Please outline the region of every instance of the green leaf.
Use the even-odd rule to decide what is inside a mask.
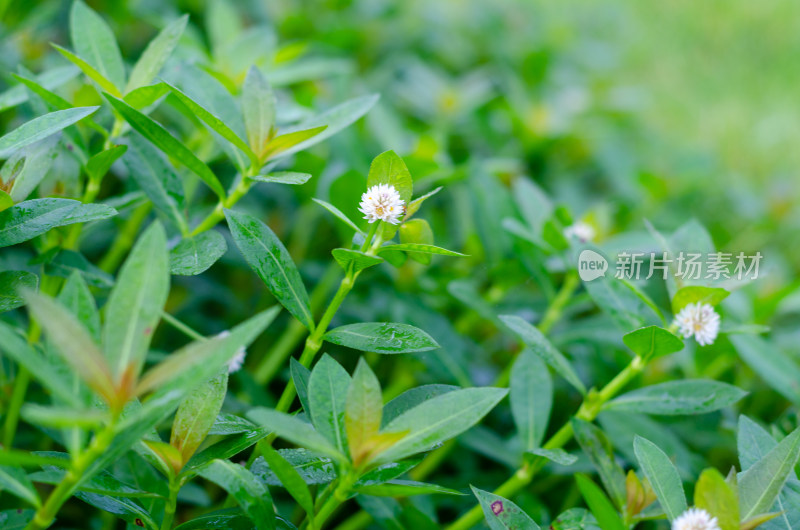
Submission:
[[[37,492],[24,470],[20,467],[4,466],[0,466],[0,488],[29,503],[37,508],[41,506],[41,501]]]
[[[626,332],[651,324],[664,324],[664,319],[652,301],[628,282],[611,277],[601,277],[589,282],[583,282],[584,287],[600,309],[610,316],[620,329]]]
[[[427,221],[420,219],[413,219],[402,224],[399,229],[399,236],[401,244],[421,244],[427,246],[433,246],[434,238],[431,228]],[[425,253],[409,252],[409,258],[426,265],[430,264],[431,260],[431,253]]]
[[[68,50],[56,44],[52,43],[50,44],[63,56],[75,65],[78,66],[83,73],[93,81],[103,90],[116,97],[122,97],[120,90],[108,79],[99,71],[89,63],[82,58]]]
[[[310,517],[314,517],[314,501],[308,486],[296,469],[276,451],[268,446],[263,453],[264,458],[283,486],[306,513]]]
[[[627,526],[625,525],[609,499],[598,486],[583,474],[576,474],[575,479],[581,494],[600,527],[604,530],[627,530]]]
[[[709,413],[726,407],[742,399],[748,393],[736,387],[722,382],[708,380],[681,380],[662,383],[634,390],[616,398],[606,405],[605,409],[661,415],[688,415]]]
[[[183,15],[169,24],[163,29],[150,41],[131,72],[125,91],[126,94],[136,89],[149,84],[158,74],[172,53],[185,29],[189,16]]]
[[[227,250],[227,245],[223,236],[215,230],[208,230],[195,236],[184,239],[170,251],[170,269],[172,274],[190,276],[201,274],[213,265]]]
[[[209,126],[213,130],[226,140],[245,153],[251,161],[251,164],[257,168],[260,164],[259,157],[250,148],[248,144],[242,139],[220,118],[215,115],[211,111],[176,87],[169,85],[174,95],[195,115]]]
[[[413,193],[413,181],[410,173],[404,161],[393,151],[389,150],[382,153],[375,157],[371,163],[367,179],[367,189],[380,184],[385,184],[393,186],[397,191],[406,206],[408,205]]]
[[[0,172],[0,180],[7,182],[12,181],[10,193],[11,204],[7,204],[5,208],[0,208],[0,211],[11,206],[13,203],[22,201],[27,198],[47,175],[59,153],[58,147],[60,139],[60,134],[55,134],[16,151],[6,163]],[[11,169],[8,173],[5,169]]]
[[[170,88],[165,82],[160,82],[155,84],[140,87],[128,93],[123,97],[124,101],[137,110],[141,110],[154,104],[162,97],[170,93]]]
[[[110,404],[114,404],[117,397],[114,383],[112,377],[110,367],[85,329],[67,309],[52,298],[32,292],[28,292],[25,297],[30,311],[39,322],[49,338],[61,354],[64,360],[84,381],[88,386],[94,390]]]
[[[64,402],[77,407],[81,405],[72,388],[71,381],[67,380],[63,374],[60,366],[55,365],[52,361],[30,346],[23,336],[6,323],[0,321],[0,351],[21,366],[25,367],[39,382],[55,396]]]
[[[31,509],[10,509],[0,511],[0,524],[4,530],[22,530],[28,527],[28,525],[34,518],[36,511]]]
[[[117,145],[99,152],[91,157],[86,164],[86,172],[90,179],[95,182],[100,182],[105,175],[109,170],[114,162],[122,156],[129,148],[125,145]]]
[[[384,262],[383,258],[366,254],[360,251],[342,248],[332,250],[332,254],[337,263],[346,271],[350,270],[351,265],[353,268],[353,272],[358,272],[365,269]]]
[[[393,497],[404,497],[416,495],[441,494],[456,495],[464,495],[462,492],[434,484],[404,480],[391,480],[382,484],[358,486],[354,488],[357,493],[367,495]]]
[[[154,332],[159,322],[169,291],[170,280],[169,275],[165,232],[160,223],[154,222],[139,238],[122,266],[115,285],[110,294],[105,309],[105,319],[102,336],[103,350],[118,380],[126,373],[135,378],[140,372]]]
[[[794,467],[800,457],[800,429],[796,429],[738,477],[738,491],[741,520],[746,521],[754,517],[769,512],[787,480],[793,472]]]
[[[573,508],[562,513],[552,522],[550,530],[601,530],[594,516],[587,510],[583,508]]]
[[[348,391],[351,379],[348,373],[332,358],[325,353],[312,370],[308,385],[309,416],[315,429],[337,448],[342,454],[348,454],[348,444],[345,429],[345,411]]]
[[[61,407],[44,406],[33,403],[25,403],[21,410],[21,416],[29,423],[42,426],[56,428],[64,428],[75,427],[85,429],[92,429],[103,425],[109,418],[108,414],[103,411],[95,409],[84,410]]]
[[[375,468],[362,475],[356,483],[356,486],[361,486],[382,484],[386,482],[394,479],[406,473],[421,463],[424,459],[426,455],[419,455],[397,462],[388,463]]]
[[[273,159],[285,157],[310,147],[325,140],[350,125],[363,116],[372,108],[379,98],[378,94],[372,94],[351,99],[317,116],[303,122],[297,126],[297,130],[307,130],[325,125],[325,130],[306,140],[294,145],[272,157]]]
[[[158,526],[147,511],[132,500],[124,498],[119,498],[87,492],[79,491],[73,495],[83,501],[101,510],[117,515],[131,526],[142,527],[149,530],[158,530]]]
[[[449,392],[461,389],[455,385],[436,384],[430,384],[410,389],[390,401],[384,406],[383,411],[382,426],[384,426],[402,414],[426,401]]]
[[[616,461],[612,447],[604,432],[593,424],[576,417],[571,420],[575,437],[584,453],[588,456],[598,473],[604,486],[615,506],[620,509],[624,504],[626,499],[626,481],[624,471]]]
[[[345,423],[345,430],[353,462],[359,463],[368,455],[369,447],[369,441],[378,434],[381,426],[383,402],[380,384],[376,376],[364,359],[360,358],[346,396]]]
[[[253,522],[237,508],[229,508],[202,515],[175,527],[173,530],[254,530]],[[277,529],[282,530],[296,530],[295,527],[278,516],[276,516]]]
[[[110,288],[114,283],[115,278],[90,262],[80,253],[69,250],[52,249],[56,251],[43,262],[46,274],[52,276],[67,278],[77,272],[90,286],[105,289]]]
[[[343,462],[346,458],[324,437],[309,424],[304,422],[297,418],[274,410],[261,407],[257,407],[247,412],[246,417],[257,424],[262,425],[270,429],[279,436],[299,446],[328,455]]]
[[[637,435],[634,440],[634,451],[641,468],[651,485],[667,518],[671,521],[688,509],[682,483],[677,470],[666,454],[656,445],[642,437]]]
[[[722,288],[716,288],[701,286],[687,286],[678,290],[675,294],[672,300],[672,308],[673,314],[676,314],[687,305],[695,303],[707,304],[716,306],[730,294],[728,291]]]
[[[248,431],[238,435],[231,436],[200,451],[194,455],[187,465],[186,464],[181,472],[181,476],[185,478],[189,478],[197,474],[198,471],[209,462],[215,459],[230,459],[270,435],[271,430],[264,428],[252,428]]]
[[[794,360],[773,343],[755,335],[735,335],[728,337],[739,355],[767,384],[796,405],[800,403],[800,368]],[[4,214],[0,213],[0,217]]]
[[[658,326],[650,326],[638,329],[624,335],[623,340],[624,344],[644,360],[648,361],[682,350],[684,345],[682,340],[672,333],[665,329]]]
[[[444,188],[440,186],[424,195],[417,198],[413,200],[407,205],[406,212],[404,219],[404,223],[408,222],[411,218],[419,209],[425,200],[435,195]]]
[[[291,185],[301,185],[306,183],[312,176],[311,174],[291,171],[280,171],[267,174],[266,175],[260,174],[254,176],[248,177],[251,180],[259,182],[284,184]]]
[[[52,90],[71,80],[81,72],[72,65],[68,65],[49,69],[34,78],[35,82],[46,90]],[[25,86],[19,85],[15,85],[0,94],[0,111],[2,111],[28,101],[29,93]]]
[[[586,388],[580,380],[569,362],[547,339],[539,330],[518,316],[510,315],[500,315],[500,320],[514,332],[518,335],[523,342],[536,354],[542,357],[543,360],[582,394],[586,394]]]
[[[170,355],[163,361],[144,374],[137,387],[136,394],[140,395],[155,390],[149,401],[157,402],[166,396],[171,396],[177,388],[186,394],[198,385],[218,374],[222,369],[241,348],[246,347],[272,322],[279,312],[279,307],[274,306],[254,316],[232,329],[229,335],[222,337],[218,336],[193,342]]]
[[[276,109],[275,111],[276,102],[274,93],[266,80],[256,66],[251,66],[248,72],[242,87],[242,111],[244,118],[246,132],[249,144],[253,152],[262,153],[274,133]]]
[[[234,498],[253,522],[257,530],[272,530],[276,528],[275,515],[272,506],[272,500],[268,489],[255,479],[252,473],[244,467],[226,460],[214,460],[207,467],[200,471],[200,475],[220,486]]]
[[[314,324],[307,292],[297,269],[284,245],[266,224],[250,215],[229,210],[224,211],[234,240],[239,248],[246,261],[266,285],[275,298],[296,318],[309,330],[313,330]]]
[[[541,448],[535,448],[525,452],[529,455],[541,457],[563,466],[569,466],[577,462],[578,458],[577,456],[560,449],[549,450]]]
[[[433,398],[401,414],[386,425],[381,432],[396,433],[408,432],[408,434],[377,457],[376,463],[383,463],[400,460],[411,455],[429,450],[436,445],[460,434],[476,424],[504,398],[507,393],[506,389],[486,387],[456,390]]]
[[[473,486],[470,486],[482,509],[487,523],[492,530],[515,530],[519,529],[534,530],[539,530],[539,526],[520,508],[515,504],[507,499],[489,492],[478,489]]]
[[[365,235],[363,231],[351,220],[342,212],[337,208],[331,204],[321,200],[312,197],[312,200],[326,209],[331,213],[350,227],[355,231],[360,234]]]
[[[306,449],[281,449],[277,452],[289,463],[301,477],[306,484],[327,484],[337,479],[336,467],[331,459]],[[259,457],[254,462],[251,469],[258,479],[269,486],[283,486],[275,471],[269,467],[263,457]]]
[[[88,107],[77,107],[65,110],[55,111],[36,118],[11,131],[0,138],[0,158],[7,158],[16,151],[58,132],[92,114],[99,109],[98,105]]]
[[[184,143],[173,136],[161,125],[146,115],[135,109],[122,100],[106,93],[106,98],[112,106],[135,130],[141,134],[167,155],[178,160],[202,179],[219,198],[223,199],[225,195],[224,189],[215,174],[210,170],[208,166],[193,154]]]
[[[163,216],[169,222],[183,234],[188,234],[188,227],[184,212],[186,205],[182,180],[161,153],[137,133],[132,133],[129,139],[127,155],[124,160],[131,176],[152,202],[155,207]]]
[[[264,161],[269,160],[297,145],[301,144],[318,135],[326,129],[325,125],[317,127],[291,132],[283,134],[272,139],[261,152],[258,153],[259,158]]]
[[[0,274],[0,312],[8,311],[24,305],[24,299],[21,294],[21,290],[35,290],[38,285],[38,276],[29,272],[21,271],[2,271]]]
[[[726,482],[724,477],[715,468],[708,468],[702,472],[695,486],[694,499],[695,507],[705,510],[717,519],[720,530],[739,530],[739,509],[737,496]]]
[[[80,0],[75,0],[70,11],[70,35],[72,43],[78,55],[82,57],[107,79],[118,89],[125,85],[125,69],[121,54],[112,30],[100,16]]]
[[[14,205],[14,201],[10,195],[4,191],[0,189],[0,212]]]
[[[170,439],[170,444],[179,450],[184,464],[188,462],[205,439],[222,407],[227,390],[228,376],[227,371],[223,369],[223,373],[194,389],[178,407],[172,427]]]
[[[408,324],[368,322],[341,326],[329,331],[322,337],[325,341],[363,351],[385,354],[410,353],[427,351],[439,348],[439,344],[435,340],[422,330]]]
[[[75,218],[70,216],[76,211],[87,211],[86,207],[95,205],[84,205],[77,201],[57,198],[48,198],[44,199],[34,199],[22,202],[0,212],[0,247],[14,245],[36,237],[56,227],[76,222]],[[109,216],[101,212],[97,211],[97,218],[104,218]],[[113,213],[117,212],[109,208]]]
[[[291,376],[297,392],[298,397],[307,416],[310,415],[310,408],[308,396],[308,385],[311,373],[309,370],[293,358],[290,358],[290,368]]]
[[[511,371],[510,386],[510,399],[512,414],[521,439],[523,449],[530,450],[539,447],[544,437],[548,424],[553,402],[553,384],[547,367],[541,357],[533,353],[527,346],[518,356]]]

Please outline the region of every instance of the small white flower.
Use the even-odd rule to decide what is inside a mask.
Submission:
[[[393,186],[386,184],[379,184],[368,189],[366,193],[362,194],[359,210],[365,214],[363,218],[373,223],[379,220],[392,224],[398,224],[400,217],[404,212],[404,202],[400,197],[399,193]]]
[[[227,365],[229,374],[234,373],[238,371],[243,367],[246,356],[246,351],[245,347],[241,347],[231,359],[229,360]],[[230,333],[227,329],[216,336],[221,339],[229,336]]]
[[[676,316],[676,321],[679,326],[679,331],[684,338],[694,337],[698,344],[702,346],[713,344],[718,334],[720,325],[720,318],[711,305],[698,303],[693,304],[689,304],[682,309]]]
[[[703,509],[691,508],[686,511],[673,521],[671,529],[674,530],[720,530],[717,519]]]
[[[228,374],[234,373],[238,371],[243,367],[246,356],[246,349],[242,346],[231,359],[228,363]]]
[[[570,226],[566,227],[564,230],[564,236],[569,239],[574,237],[583,242],[591,241],[595,238],[596,234],[594,227],[586,222],[579,221]]]

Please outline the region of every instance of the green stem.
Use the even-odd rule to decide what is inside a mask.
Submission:
[[[257,173],[258,169],[256,166],[252,166],[246,175],[242,177],[237,185],[231,193],[225,198],[220,200],[210,214],[190,233],[190,237],[200,234],[216,226],[224,217],[224,210],[233,207],[249,190],[253,183],[248,177]]]
[[[611,399],[645,368],[645,362],[638,356],[599,392],[590,392],[584,399],[575,417],[587,421],[593,421],[601,410],[604,404]],[[536,473],[544,467],[546,459],[538,457],[527,462],[511,477],[493,492],[508,499],[530,483]],[[482,508],[475,506],[446,528],[449,530],[468,530],[478,523],[483,517]],[[561,448],[571,440],[574,435],[571,422],[566,422],[542,447],[549,450]]]
[[[161,530],[170,530],[173,524],[176,512],[177,504],[177,498],[180,488],[180,482],[174,477],[170,477],[169,484],[169,496],[165,504],[164,515],[161,526]]]
[[[88,448],[72,460],[70,467],[62,480],[51,493],[45,503],[37,511],[33,519],[27,526],[25,530],[42,530],[48,528],[53,522],[62,505],[68,500],[83,477],[84,473],[89,466],[106,451],[113,441],[115,434],[115,427],[118,418],[115,414],[110,423],[94,437]]]
[[[13,391],[6,415],[4,425],[3,446],[7,448],[12,447],[19,419],[21,407],[24,403],[25,397],[30,380],[30,372],[25,368],[20,366],[15,379]]]
[[[194,340],[202,341],[208,339],[198,332],[175,317],[168,313],[164,311],[162,314],[162,318],[169,324],[186,335]]]

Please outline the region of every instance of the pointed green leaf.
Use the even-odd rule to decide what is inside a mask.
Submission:
[[[131,72],[125,91],[126,94],[136,89],[149,84],[158,74],[172,53],[185,29],[188,19],[188,15],[183,15],[169,24],[163,29],[150,41]]]
[[[322,337],[325,341],[363,351],[385,354],[410,353],[427,351],[439,348],[439,344],[423,330],[407,324],[391,323],[367,322],[341,326],[329,331]]]
[[[308,396],[308,385],[311,373],[309,370],[292,357],[290,360],[290,370],[292,379],[296,388],[297,394],[306,415],[310,416],[310,408]]]
[[[746,521],[756,516],[769,512],[798,461],[800,457],[800,429],[796,429],[738,477],[738,490],[741,519]]]
[[[695,486],[694,499],[694,505],[698,508],[705,510],[717,519],[720,530],[738,530],[740,522],[738,500],[735,493],[726,482],[724,477],[715,468],[708,468],[702,472]]]
[[[82,72],[99,86],[103,90],[116,97],[122,97],[120,90],[114,85],[112,81],[107,78],[97,69],[88,62],[78,55],[58,45],[51,43],[52,46],[63,56],[75,65],[79,67]]]
[[[443,494],[452,495],[464,495],[462,492],[434,484],[405,480],[391,480],[381,484],[358,486],[354,489],[360,494],[390,497],[406,497],[416,495]]]
[[[318,127],[290,132],[278,136],[272,139],[261,152],[258,153],[260,159],[265,161],[271,159],[295,146],[301,144],[323,132],[328,127],[323,125]]]
[[[357,272],[381,263],[384,261],[383,258],[366,254],[360,251],[342,248],[332,250],[332,254],[337,263],[347,272],[352,265],[353,272]]]
[[[383,401],[379,381],[364,359],[360,358],[346,397],[345,422],[346,437],[348,441],[353,461],[358,462],[365,456],[364,451],[367,447],[369,440],[379,432],[382,418]]]
[[[314,324],[307,292],[297,269],[284,245],[266,224],[253,216],[231,210],[224,210],[233,238],[245,259],[279,302],[308,329],[313,329]]]
[[[519,529],[534,530],[539,530],[540,528],[524,511],[515,504],[507,499],[489,492],[478,489],[473,486],[470,486],[474,495],[478,500],[488,525],[491,530],[515,530]]]
[[[360,234],[365,235],[363,231],[351,220],[342,212],[337,208],[331,204],[321,200],[312,197],[312,200],[326,209],[331,213],[350,227],[355,231]]]
[[[27,502],[37,508],[41,506],[41,501],[31,481],[24,470],[20,467],[4,466],[0,466],[0,488]]]
[[[125,69],[121,54],[112,30],[104,20],[81,0],[75,0],[70,11],[70,35],[72,43],[78,55],[82,57],[115,86],[119,89],[125,85]]]
[[[178,160],[202,179],[219,198],[225,198],[225,192],[216,175],[211,171],[207,165],[198,158],[186,147],[184,143],[173,136],[161,125],[148,116],[138,111],[122,100],[106,93],[106,98],[112,106],[131,126],[135,130],[141,134],[167,155]]]
[[[605,530],[627,530],[628,527],[624,524],[621,518],[608,498],[598,486],[583,474],[576,474],[575,477],[579,490],[590,510],[595,517],[600,527]]]
[[[748,393],[736,387],[722,382],[708,380],[682,380],[667,382],[638,389],[619,396],[606,405],[605,409],[663,415],[677,415],[704,414],[724,408],[742,399]]]
[[[314,501],[308,486],[296,469],[276,451],[268,446],[263,453],[264,458],[283,486],[306,513],[308,517],[314,517]]]
[[[268,143],[274,131],[276,102],[274,93],[266,80],[256,66],[251,66],[248,72],[242,87],[242,111],[244,118],[247,137],[250,146],[254,152],[258,153],[262,152]]]
[[[85,205],[75,200],[55,198],[27,200],[0,212],[0,247],[14,245],[36,237],[56,227],[86,221],[106,218],[116,214],[116,210],[107,206],[95,204],[89,204]]]
[[[569,362],[550,342],[539,330],[518,316],[510,315],[500,315],[500,320],[514,332],[518,335],[523,342],[536,354],[542,357],[543,360],[582,394],[586,394],[586,388],[579,378]]]
[[[291,171],[279,171],[266,174],[259,174],[254,176],[248,177],[251,180],[259,182],[284,184],[293,185],[301,185],[306,183],[312,176],[311,174]]]
[[[547,367],[543,360],[526,347],[518,356],[511,371],[510,386],[510,399],[512,414],[523,444],[523,448],[529,450],[539,447],[544,437],[549,421],[553,400],[553,384]]]
[[[221,409],[227,391],[228,375],[224,368],[223,373],[202,384],[191,392],[178,408],[172,427],[170,444],[179,450],[184,464],[191,458],[205,439],[209,431]]]
[[[399,229],[400,244],[420,244],[429,247],[433,247],[434,238],[432,230],[428,222],[422,219],[413,219],[403,223]],[[431,253],[419,252],[409,252],[409,258],[426,265],[429,265],[431,261]]]
[[[207,467],[200,471],[200,475],[220,486],[232,496],[242,508],[254,524],[257,530],[274,530],[276,525],[271,496],[268,489],[255,479],[252,473],[243,466],[224,460],[214,460]]]
[[[384,463],[398,460],[430,449],[436,445],[460,434],[477,423],[496,406],[498,402],[504,398],[507,393],[506,389],[486,387],[456,390],[433,398],[403,413],[383,427],[382,432],[407,432],[408,434],[377,457],[376,463]]]
[[[344,456],[324,437],[319,433],[308,423],[304,422],[297,418],[274,410],[258,407],[251,410],[246,414],[247,418],[259,425],[269,428],[277,435],[297,445],[332,457],[341,461],[345,460]]]
[[[326,438],[343,454],[348,454],[348,442],[345,430],[345,412],[348,390],[350,386],[351,379],[348,373],[332,358],[325,353],[312,370],[308,385],[309,416],[316,430]]]
[[[612,447],[604,432],[593,424],[578,418],[572,418],[571,422],[575,436],[584,453],[588,456],[598,473],[606,491],[617,508],[621,508],[624,504],[626,499],[626,481],[624,472],[616,461]]]
[[[672,300],[672,310],[675,315],[688,304],[698,303],[716,306],[730,294],[728,291],[722,288],[717,288],[702,286],[687,286],[678,290],[675,294]]]
[[[154,331],[160,320],[161,314],[169,292],[169,284],[168,255],[166,247],[166,235],[160,223],[154,222],[139,238],[122,267],[105,308],[105,321],[103,329],[103,350],[118,379],[127,372],[134,376],[140,373]]]
[[[203,273],[225,254],[227,250],[227,245],[223,236],[215,230],[209,230],[195,236],[184,239],[170,251],[170,265],[171,273],[177,275],[191,276]]]
[[[58,110],[33,119],[1,137],[0,138],[0,159],[7,158],[17,150],[34,143],[58,132],[92,114],[100,108],[96,106],[89,107],[77,107],[65,110]]]
[[[677,470],[666,454],[654,443],[640,436],[636,436],[634,440],[634,451],[641,468],[651,485],[667,518],[671,521],[686,511],[687,505],[682,483]]]

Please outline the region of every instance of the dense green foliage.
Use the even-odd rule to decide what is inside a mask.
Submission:
[[[706,530],[800,528],[800,432],[795,408],[800,404],[798,249],[797,187],[793,151],[782,76],[794,8],[765,9],[735,1],[723,16],[690,3],[522,2],[233,2],[42,2],[34,6],[0,0],[3,41],[0,116],[0,528],[299,529],[572,529],[689,528],[681,522],[700,513],[717,518]],[[730,264],[687,280],[676,258],[665,275],[647,274],[662,252],[728,253]],[[732,279],[738,253],[764,256],[757,279]],[[622,258],[638,252],[645,256],[640,277],[617,278]],[[752,82],[720,49],[763,72]],[[588,258],[615,260],[608,270],[582,268]],[[775,58],[776,67],[760,64],[762,53]],[[770,28],[757,44],[746,36]]]

